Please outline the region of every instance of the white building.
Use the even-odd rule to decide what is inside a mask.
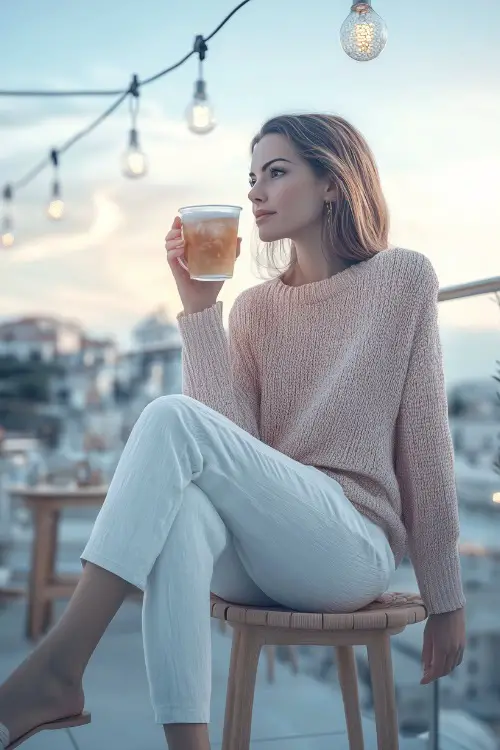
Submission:
[[[87,336],[78,322],[71,320],[49,316],[26,316],[0,324],[0,356],[12,356],[21,361],[37,361],[50,362],[57,360],[69,365],[83,364],[88,367],[102,364],[111,364],[115,361],[117,351],[115,342],[110,339],[94,339]]]
[[[23,361],[29,360],[50,362],[58,358],[75,357],[80,353],[82,332],[79,323],[47,316],[32,316],[19,318],[0,324],[0,356],[11,356]]]
[[[175,349],[181,347],[181,339],[177,324],[173,323],[165,308],[160,307],[138,324],[133,331],[133,338],[136,349],[143,352],[158,350]]]

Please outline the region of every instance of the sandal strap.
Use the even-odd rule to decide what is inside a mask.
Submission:
[[[5,750],[9,746],[10,742],[10,734],[8,728],[4,724],[0,723],[0,750]]]

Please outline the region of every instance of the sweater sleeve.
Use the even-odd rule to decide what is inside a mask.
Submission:
[[[459,520],[454,467],[454,454],[448,419],[447,399],[437,312],[438,279],[429,260],[425,259],[417,284],[418,296],[415,301],[419,308],[415,333],[396,428],[396,471],[401,492],[403,520],[408,536],[408,547],[422,598],[430,614],[442,613],[462,608],[465,602],[461,579],[460,558],[458,548]]]
[[[240,295],[234,303],[229,314],[229,337],[225,333],[222,315],[223,303],[219,301],[211,307],[201,312],[190,314],[180,313],[177,317],[183,344],[182,355],[182,373],[183,393],[203,403],[228,418],[253,436],[259,438],[259,417],[260,391],[257,372],[248,337],[249,327],[246,298]]]

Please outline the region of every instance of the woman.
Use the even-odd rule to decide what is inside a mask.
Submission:
[[[343,119],[325,115],[280,116],[267,122],[253,141],[249,196],[263,242],[291,239],[291,263],[283,275],[242,292],[230,311],[228,343],[217,298],[223,283],[192,281],[177,260],[184,252],[178,218],[166,238],[167,257],[184,306],[178,318],[183,341],[183,394],[161,398],[148,405],[132,430],[82,558],[84,572],[65,613],[37,648],[0,689],[0,721],[4,722],[4,745],[53,720],[69,717],[68,724],[85,723],[82,677],[91,655],[126,595],[135,587],[144,591],[143,626],[145,657],[156,721],[164,725],[169,750],[207,750],[210,694],[210,591],[234,602],[265,606],[277,603],[296,610],[328,612],[357,610],[383,594],[408,545],[428,615],[423,652],[424,684],[449,673],[461,662],[465,643],[464,604],[457,547],[458,521],[453,462],[437,322],[437,279],[429,260],[416,252],[388,248],[388,215],[373,157],[361,135]]]

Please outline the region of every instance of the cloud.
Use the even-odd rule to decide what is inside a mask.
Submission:
[[[181,301],[164,256],[163,239],[179,206],[195,202],[237,203],[245,207],[241,223],[243,247],[233,280],[224,285],[221,295],[226,316],[235,297],[246,288],[259,282],[252,264],[252,222],[246,199],[250,140],[254,126],[220,126],[206,138],[190,134],[183,120],[166,117],[163,107],[151,98],[141,107],[139,125],[142,144],[150,160],[150,175],[142,181],[126,181],[120,177],[119,158],[125,147],[129,123],[127,106],[64,157],[61,166],[64,194],[67,198],[68,219],[55,228],[41,218],[50,172],[16,197],[19,231],[28,238],[0,261],[2,285],[1,313],[10,314],[36,309],[74,314],[94,330],[113,330],[122,335],[142,315],[159,304],[165,304],[173,317],[181,308]],[[462,91],[461,100],[451,95],[449,107],[431,100],[427,107],[418,95],[412,105],[410,97],[396,103],[364,130],[377,154],[381,155],[381,168],[392,217],[392,241],[422,251],[432,259],[443,286],[497,274],[498,247],[493,247],[497,225],[500,165],[500,154],[491,147],[492,139],[473,135],[491,105],[486,93]],[[30,166],[26,155],[42,155],[44,142],[49,148],[83,127],[102,109],[102,100],[89,109],[87,103],[69,111],[65,116],[52,117],[47,111],[18,129],[16,137],[8,128],[0,148],[11,167]],[[499,327],[497,312],[486,298],[442,304],[442,325],[474,329]],[[491,134],[491,117],[480,132]]]
[[[100,246],[108,240],[112,235],[118,231],[123,219],[122,213],[118,205],[114,202],[103,192],[97,192],[93,200],[95,211],[94,219],[86,231],[81,233],[75,233],[69,232],[63,235],[55,236],[50,233],[33,239],[25,243],[17,250],[9,254],[6,259],[7,263],[18,264],[32,263],[38,261],[45,261],[70,255],[76,252],[87,251]]]

